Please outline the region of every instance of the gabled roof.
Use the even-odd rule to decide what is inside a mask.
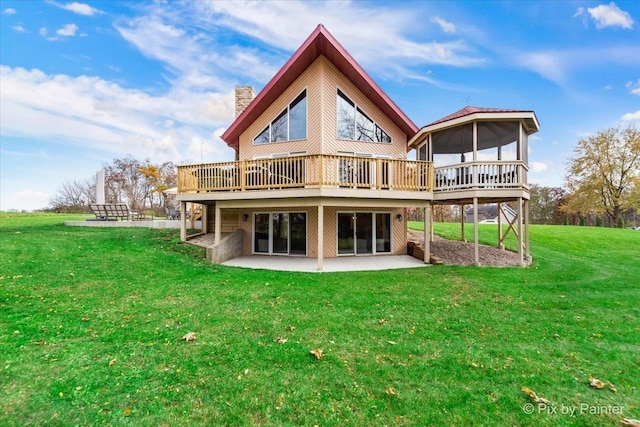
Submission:
[[[319,56],[323,55],[390,119],[410,138],[418,131],[417,127],[384,92],[328,31],[321,23],[262,90],[239,117],[230,126],[221,137],[228,145],[237,151],[240,136]]]

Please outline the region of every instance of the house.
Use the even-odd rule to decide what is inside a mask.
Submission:
[[[506,224],[512,222],[517,216],[517,212],[506,203],[502,203],[500,204],[491,204],[483,205],[478,207],[478,218],[480,221],[485,220],[494,220]],[[473,223],[474,219],[474,209],[471,207],[465,211],[465,221],[468,223]],[[500,218],[497,217],[500,213]]]
[[[323,26],[319,25],[257,96],[251,87],[236,87],[236,119],[221,137],[236,153],[236,161],[178,166],[178,199],[185,211],[187,201],[203,205],[203,232],[214,231],[216,244],[207,250],[207,258],[213,262],[221,262],[241,255],[306,257],[317,258],[318,270],[322,271],[324,258],[365,255],[403,255],[407,253],[407,208],[423,209],[428,225],[432,203],[464,204],[519,200],[520,230],[524,217],[522,207],[529,200],[526,182],[526,136],[539,128],[533,112],[468,108],[422,128],[416,126]],[[447,154],[468,155],[469,163],[450,162],[445,156],[443,167],[434,168],[434,157]],[[480,161],[477,152],[489,148],[496,152],[496,161]],[[186,222],[183,218],[181,240],[188,240]],[[521,238],[521,255],[528,251],[528,243]],[[431,227],[425,227],[425,242],[430,242]],[[414,149],[417,159],[407,159],[407,153]],[[428,243],[423,260],[429,261]]]

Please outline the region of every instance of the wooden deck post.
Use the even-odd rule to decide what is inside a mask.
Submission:
[[[465,233],[465,229],[464,225],[465,225],[464,205],[463,203],[460,207],[461,235],[461,241],[466,242]]]
[[[317,224],[317,240],[318,238],[317,245],[317,271],[323,271],[323,251],[324,229],[324,214],[323,205],[319,203],[318,207]]]
[[[503,212],[502,205],[499,201],[497,204],[498,210],[497,208],[498,214],[498,248],[502,249],[503,250],[505,249],[502,238],[502,222]],[[506,214],[505,217],[506,219]]]
[[[523,215],[523,207],[522,200],[523,200],[520,196],[517,200],[517,231],[518,237],[517,235],[518,251],[518,257],[520,265],[524,265],[523,250],[523,240],[522,227],[523,219],[522,221]]]
[[[204,234],[208,233],[208,208],[209,206],[203,203],[201,213],[202,211],[201,218],[201,230]]]
[[[186,241],[186,227],[187,223],[186,212],[187,203],[185,201],[181,201],[180,204],[180,216],[181,220],[180,237],[181,241],[184,242]]]
[[[431,230],[433,218],[431,218],[430,213],[431,207],[429,206],[424,208],[424,263],[429,265],[430,261],[430,252],[431,234]]]
[[[473,201],[473,206],[474,212],[473,216],[474,220],[474,263],[476,266],[480,266],[479,257],[479,232],[478,227],[479,229],[478,218],[478,198],[474,196]]]
[[[215,246],[220,244],[221,236],[221,224],[222,222],[221,211],[220,207],[216,204],[215,211],[215,233],[214,242]]]
[[[531,260],[530,248],[529,229],[529,205],[530,201],[525,199],[524,204],[524,231],[525,259],[528,264]]]

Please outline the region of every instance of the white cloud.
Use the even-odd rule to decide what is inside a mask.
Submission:
[[[439,16],[436,16],[431,19],[431,22],[433,22],[439,25],[442,30],[446,33],[455,33],[456,31],[456,25],[453,23],[447,21]]]
[[[629,82],[624,86],[629,89],[631,94],[640,96],[640,79],[638,79],[637,83]]]
[[[620,27],[626,29],[632,29],[634,22],[629,13],[618,8],[614,2],[612,2],[608,5],[600,5],[594,8],[587,8],[588,12],[596,23],[596,28],[600,29],[608,27]]]
[[[26,29],[21,25],[16,25],[11,27],[14,31],[19,32],[26,32]]]
[[[622,65],[627,66],[640,66],[640,57],[637,53],[637,46],[630,45],[624,46],[612,46],[605,48],[581,49],[555,50],[532,52],[528,50],[507,52],[505,57],[517,65],[537,73],[547,79],[559,84],[563,84],[568,81],[572,71],[585,69],[585,67]]]
[[[56,35],[63,37],[71,37],[75,36],[79,28],[76,24],[67,24],[62,27],[56,31]]]
[[[73,2],[73,3],[62,4],[54,2],[50,2],[60,8],[74,12],[74,13],[86,16],[92,16],[98,14],[104,14],[104,12],[89,5],[84,3]]]
[[[533,163],[532,161],[530,166],[533,173],[537,173],[546,171],[548,168],[547,164],[540,162],[534,161]]]
[[[39,209],[47,205],[50,197],[50,195],[41,191],[28,189],[14,193],[13,199],[18,203],[21,208],[27,210],[32,210]]]
[[[271,46],[292,50],[296,48],[321,21],[325,26],[366,69],[396,71],[420,64],[440,64],[464,67],[484,64],[485,60],[475,54],[473,48],[461,39],[445,42],[415,42],[416,33],[408,31],[420,23],[417,14],[409,8],[404,9],[396,7],[369,9],[360,2],[309,2],[297,1],[256,3],[246,2],[194,2],[198,12],[194,15],[201,25],[228,28],[255,38]],[[295,27],[289,24],[296,21]]]
[[[13,15],[17,13],[15,9],[11,8],[8,8],[4,9],[3,13],[9,15]]]
[[[230,122],[233,117],[233,89],[228,92],[190,92],[186,90],[172,90],[163,95],[153,96],[138,90],[124,88],[114,83],[96,77],[84,76],[48,75],[39,70],[30,70],[0,66],[3,89],[0,108],[3,113],[0,120],[3,138],[7,136],[30,138],[51,143],[66,143],[85,149],[93,148],[119,154],[130,153],[135,157],[178,161],[192,155],[189,151],[189,141],[196,137],[202,138],[231,160],[234,154],[220,139],[213,136],[212,131]],[[168,120],[174,121],[169,128],[165,126]]]
[[[612,89],[613,88],[612,85],[608,84],[604,86],[604,90],[607,90],[608,91]]]
[[[624,121],[640,121],[640,110],[639,110],[634,113],[627,113],[625,114],[620,118]]]

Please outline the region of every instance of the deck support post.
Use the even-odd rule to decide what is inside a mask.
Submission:
[[[187,204],[185,201],[181,201],[180,204],[180,217],[181,221],[180,234],[180,238],[182,242],[186,242],[186,229],[187,221],[186,214]]]
[[[429,265],[430,261],[430,246],[432,235],[431,231],[432,223],[433,219],[430,214],[431,208],[430,206],[424,208],[424,263]]]
[[[478,198],[474,196],[473,201],[473,206],[474,214],[473,212],[474,228],[474,263],[477,267],[480,265],[479,258],[479,239],[478,208]]]
[[[209,206],[205,204],[202,205],[201,225],[201,229],[202,233],[207,234],[208,232],[208,208]]]
[[[216,203],[215,212],[215,230],[214,245],[219,245],[221,240],[221,226],[222,224],[221,209]]]
[[[498,202],[497,204],[498,218],[497,217],[498,223],[498,248],[503,250],[505,249],[504,244],[502,238],[502,220],[503,214],[502,203]],[[505,217],[506,219],[506,214]]]
[[[517,200],[517,231],[518,237],[517,235],[518,251],[518,257],[520,265],[524,265],[523,250],[523,235],[522,231],[523,217],[523,205],[522,200],[523,200],[520,196]]]
[[[466,242],[465,233],[465,226],[464,228],[465,223],[464,204],[463,204],[461,205],[460,206],[460,211],[461,231],[461,241]]]
[[[531,259],[530,249],[529,228],[529,205],[530,201],[525,199],[524,204],[524,236],[525,254],[524,254],[526,263],[530,263]]]
[[[323,255],[324,225],[324,208],[322,204],[318,204],[317,233],[317,271],[323,271]]]
[[[430,225],[431,223],[430,232],[430,242],[433,242],[434,240],[434,232],[435,212],[435,206],[433,205],[431,205],[431,218]]]

